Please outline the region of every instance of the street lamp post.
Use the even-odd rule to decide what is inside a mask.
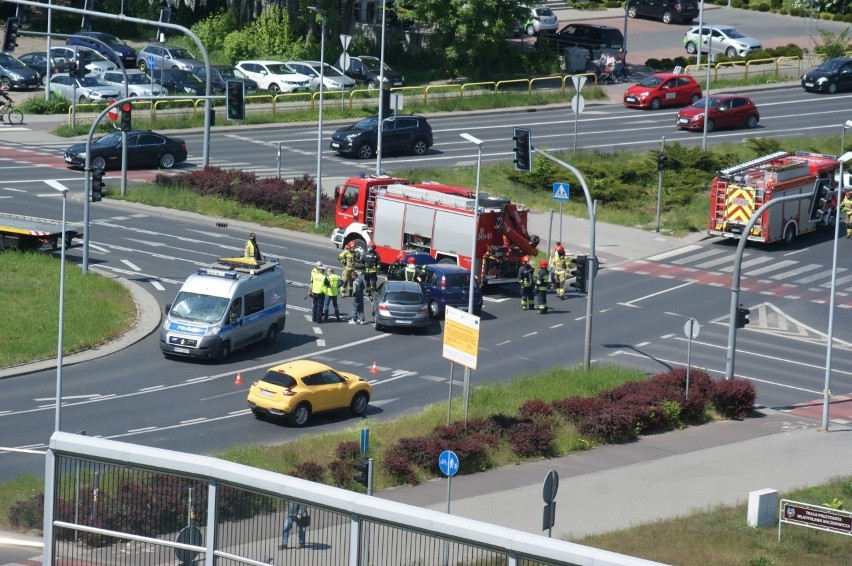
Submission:
[[[830,392],[830,385],[832,362],[833,338],[837,267],[840,217],[840,207],[843,201],[844,193],[844,165],[852,159],[852,152],[845,152],[845,133],[847,128],[852,128],[852,120],[847,120],[842,126],[840,166],[839,170],[840,176],[838,187],[837,203],[835,211],[835,227],[833,247],[832,267],[830,287],[830,297],[826,360],[823,397],[822,426],[823,431],[828,432]]]
[[[61,409],[62,387],[63,345],[64,323],[64,284],[65,274],[66,230],[66,205],[68,188],[58,184],[53,187],[62,194],[63,203],[62,206],[61,246],[60,281],[59,301],[58,340],[56,391],[55,424],[55,431],[61,431]]]
[[[464,139],[476,145],[478,149],[473,218],[473,222],[469,292],[468,313],[473,313],[475,281],[475,271],[477,255],[478,225],[478,217],[480,186],[481,162],[483,145],[483,141],[467,133],[461,133],[460,136]],[[469,398],[470,380],[470,368],[465,367],[464,378],[464,422],[467,422]]]
[[[317,163],[316,186],[317,184],[315,219],[315,227],[319,228],[321,209],[322,183],[322,138],[323,116],[324,65],[324,47],[326,16],[325,11],[316,7],[308,6],[309,10],[318,14],[321,19],[321,45],[320,68],[319,95],[318,125],[317,142]]]

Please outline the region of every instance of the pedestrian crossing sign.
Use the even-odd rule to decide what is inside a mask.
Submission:
[[[570,192],[570,185],[567,183],[561,183],[557,182],[553,184],[553,199],[559,201],[568,201]]]

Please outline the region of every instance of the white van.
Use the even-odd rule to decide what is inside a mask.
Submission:
[[[276,261],[257,262],[247,258],[219,258],[215,264],[199,270],[187,278],[172,304],[166,306],[166,318],[161,329],[160,348],[165,356],[187,356],[223,361],[235,350],[261,340],[271,345],[285,324],[287,299],[284,268]]]

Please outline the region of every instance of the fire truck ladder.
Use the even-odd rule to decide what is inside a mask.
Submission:
[[[724,176],[728,177],[745,170],[753,168],[783,157],[790,156],[789,152],[779,151],[758,158],[741,163],[725,169],[720,170],[720,176]]]
[[[473,211],[474,203],[475,199],[431,191],[427,189],[398,184],[385,186],[386,194],[447,206],[467,210]]]

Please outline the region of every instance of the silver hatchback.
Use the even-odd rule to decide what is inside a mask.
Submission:
[[[423,332],[427,330],[429,322],[429,313],[425,295],[419,283],[415,281],[385,281],[379,287],[373,300],[372,313],[375,319],[375,330],[381,330],[386,327],[407,328]]]
[[[683,44],[688,54],[697,54],[700,45],[701,53],[721,53],[729,57],[743,57],[762,48],[761,43],[757,40],[743,34],[734,27],[726,25],[701,26],[701,31],[699,35],[699,26],[694,26],[685,33],[683,39]]]

